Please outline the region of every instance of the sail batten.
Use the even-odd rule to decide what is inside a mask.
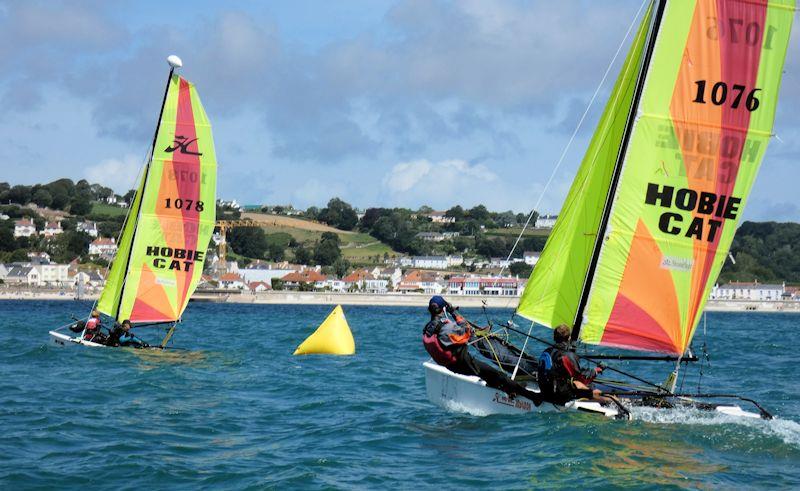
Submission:
[[[119,247],[120,251],[112,265],[109,280],[98,304],[102,311],[120,320],[129,319],[133,322],[167,322],[179,319],[201,277],[206,251],[215,224],[216,192],[216,160],[210,125],[194,86],[180,76],[171,74],[149,161],[132,206],[130,225],[126,225]]]

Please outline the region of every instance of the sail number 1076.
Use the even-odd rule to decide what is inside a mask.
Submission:
[[[177,209],[181,209],[189,211],[194,210],[200,212],[204,211],[204,202],[187,199],[175,198],[177,199],[165,198],[165,208],[170,209],[172,208]]]
[[[725,82],[715,82],[707,93],[707,81],[698,79],[695,83],[697,87],[696,96],[693,102],[704,104],[706,103],[707,94],[712,104],[719,106],[725,105],[728,101],[731,108],[736,109],[742,105],[750,112],[754,111],[759,107],[760,102],[756,95],[760,88],[754,88],[748,91],[745,86],[738,84],[732,85],[730,89]],[[744,96],[744,103],[741,102]]]

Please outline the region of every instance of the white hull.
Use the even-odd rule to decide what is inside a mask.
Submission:
[[[106,347],[105,345],[85,340],[83,340],[79,337],[72,337],[68,335],[55,331],[49,331],[50,337],[53,342],[58,345],[63,346],[81,345],[89,347]]]
[[[577,411],[596,413],[613,418],[617,416],[618,412],[616,408],[605,407],[596,402],[584,401],[572,401],[563,406],[559,406],[549,403],[544,403],[537,407],[529,400],[520,396],[512,400],[502,391],[486,386],[486,382],[475,376],[468,376],[454,373],[432,361],[427,361],[423,364],[426,374],[426,384],[428,397],[431,402],[447,410],[479,415],[504,414],[521,414],[534,412]],[[530,389],[539,392],[534,387]]]
[[[565,406],[559,406],[549,403],[544,403],[537,407],[529,400],[520,396],[512,400],[503,392],[487,386],[485,382],[477,377],[456,374],[430,360],[424,363],[428,398],[433,403],[449,411],[462,412],[481,416],[495,414],[521,414],[539,412],[558,412],[577,411],[595,413],[611,418],[618,417],[619,411],[614,407],[605,407],[598,403],[584,400],[569,401]],[[760,414],[743,410],[739,405],[719,405],[712,410],[730,416],[760,419]],[[538,392],[537,388],[530,387],[533,391]]]

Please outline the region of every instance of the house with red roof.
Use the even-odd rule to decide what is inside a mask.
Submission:
[[[301,284],[312,285],[314,289],[324,289],[327,276],[313,269],[306,269],[302,271],[289,273],[281,278],[286,289],[296,290],[300,288]]]

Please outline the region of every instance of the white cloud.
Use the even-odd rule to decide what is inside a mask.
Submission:
[[[119,194],[123,194],[136,186],[136,180],[143,165],[142,158],[129,154],[120,159],[113,158],[103,160],[97,164],[86,168],[84,174],[87,180],[91,183],[99,183],[105,186],[110,187]]]
[[[424,159],[397,163],[383,178],[383,187],[390,193],[393,203],[399,205],[414,206],[424,202],[433,206],[450,206],[458,202],[466,204],[479,201],[493,191],[498,191],[504,187],[498,176],[483,164],[470,165],[467,161],[457,159],[434,162]]]

